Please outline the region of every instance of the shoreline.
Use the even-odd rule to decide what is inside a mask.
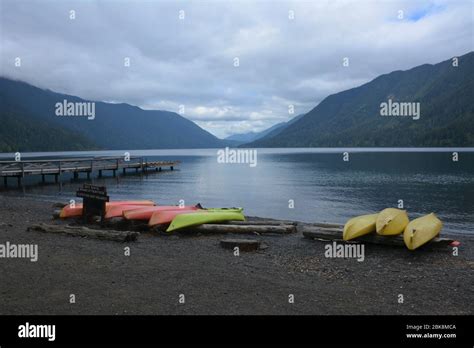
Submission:
[[[474,295],[471,290],[474,267],[474,236],[455,235],[461,242],[458,256],[453,256],[450,251],[419,250],[411,252],[404,248],[365,244],[365,260],[361,263],[355,259],[326,258],[324,254],[326,242],[308,240],[299,233],[282,236],[269,235],[251,236],[265,245],[264,249],[252,252],[241,252],[239,257],[219,246],[219,241],[236,235],[202,235],[178,233],[168,237],[144,232],[136,242],[122,243],[26,231],[28,226],[38,223],[51,223],[53,210],[51,204],[25,197],[0,196],[0,243],[33,243],[38,245],[38,262],[22,259],[0,259],[0,271],[4,278],[0,285],[0,314],[7,314],[322,314],[326,315],[337,314],[472,314],[474,307]],[[185,294],[185,304],[177,302],[179,294]],[[69,303],[70,294],[75,294],[76,304]],[[130,256],[124,256],[124,247],[130,247]],[[294,296],[294,303],[288,303],[289,294]],[[399,295],[403,295],[404,303],[398,303]]]

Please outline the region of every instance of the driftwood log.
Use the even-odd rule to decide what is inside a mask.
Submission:
[[[344,227],[344,225],[335,223],[307,223],[306,226],[317,228],[317,227],[324,228],[331,228],[338,229],[342,230]]]
[[[260,245],[260,241],[252,239],[225,239],[220,241],[220,244],[223,248],[228,249],[233,249],[238,246],[240,252],[241,251],[254,251],[259,249]]]
[[[280,220],[249,220],[245,221],[230,221],[226,223],[222,223],[222,224],[229,225],[239,225],[243,226],[247,225],[260,226],[258,225],[273,226],[287,225],[296,226],[297,222],[292,221]]]
[[[343,241],[342,236],[343,232],[342,229],[307,226],[304,226],[301,230],[304,237],[311,239],[318,239],[334,241]],[[362,236],[350,241],[351,242],[359,242],[383,245],[396,246],[405,246],[402,235],[392,236],[382,236],[375,233]],[[453,243],[454,247],[458,242],[448,238],[435,238],[422,247],[425,248],[445,248]]]
[[[191,228],[194,231],[204,233],[216,233],[214,234],[223,233],[248,234],[270,234],[268,233],[277,234],[286,234],[293,233],[297,231],[295,225],[249,225],[207,224],[202,225]]]
[[[138,232],[125,231],[105,230],[91,229],[87,227],[81,226],[59,225],[42,224],[39,224],[28,227],[27,231],[37,231],[42,232],[64,234],[72,236],[76,236],[115,241],[122,242],[135,241],[138,237],[140,233]]]

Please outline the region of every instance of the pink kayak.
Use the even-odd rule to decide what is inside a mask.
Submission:
[[[194,209],[180,209],[161,211],[154,212],[150,219],[148,224],[149,226],[153,226],[165,224],[170,224],[177,215],[196,212],[196,211],[201,210],[196,208]]]
[[[149,220],[155,212],[178,210],[196,211],[199,208],[196,206],[185,206],[181,207],[177,206],[154,206],[152,207],[144,207],[139,209],[127,210],[124,211],[123,214],[124,217],[129,220]]]
[[[107,207],[106,212],[105,218],[108,219],[116,217],[122,217],[125,210],[126,211],[138,209],[139,209],[147,207],[148,206],[140,205],[115,205],[117,206]]]
[[[73,206],[69,204],[62,208],[60,215],[61,218],[78,217],[82,216],[82,212],[83,204],[81,203],[77,203]],[[122,201],[106,202],[106,209],[113,206],[122,205],[126,205],[133,206],[137,205],[142,206],[153,206],[156,204],[152,201],[146,200],[140,200],[136,201]]]

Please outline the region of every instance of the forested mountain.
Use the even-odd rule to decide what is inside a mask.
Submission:
[[[0,136],[0,152],[15,151],[78,150],[98,148],[105,149],[149,149],[172,148],[205,148],[226,146],[227,142],[219,139],[201,128],[191,121],[173,112],[153,110],[144,110],[138,107],[127,104],[114,104],[102,102],[95,102],[95,118],[68,116],[56,116],[56,104],[65,101],[72,103],[90,102],[74,96],[66,95],[38,88],[22,82],[0,77]]]
[[[284,129],[276,136],[267,136],[244,146],[263,147],[414,147],[438,147],[455,146],[470,147],[474,146],[474,52],[458,57],[458,65],[454,67],[452,59],[433,65],[425,64],[406,71],[396,71],[378,77],[362,86],[331,95],[300,119]],[[419,119],[408,116],[381,116],[381,103],[394,103],[419,103],[420,111]]]

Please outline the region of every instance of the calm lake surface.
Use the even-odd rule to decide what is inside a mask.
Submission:
[[[94,179],[94,184],[105,184],[112,199],[153,199],[159,204],[176,204],[182,199],[188,204],[200,203],[206,207],[219,207],[242,206],[247,215],[297,220],[310,222],[321,221],[343,223],[353,216],[376,212],[387,207],[396,207],[401,199],[411,219],[434,211],[444,223],[444,231],[455,233],[474,233],[474,149],[377,149],[258,149],[257,166],[251,167],[247,164],[223,164],[217,162],[217,149],[193,150],[153,150],[131,151],[131,156],[145,156],[149,160],[182,160],[178,170],[146,175],[130,175],[114,178]],[[67,179],[60,185],[28,185],[22,190],[1,188],[0,193],[4,195],[21,195],[42,200],[66,201],[75,198],[75,191],[85,180],[73,182]],[[123,155],[123,151],[103,151],[99,152],[80,152],[23,154],[23,159],[34,157],[111,156]],[[452,161],[452,151],[459,151],[459,162]],[[343,151],[349,152],[349,161],[343,161]],[[289,200],[294,200],[294,208],[290,208]]]

